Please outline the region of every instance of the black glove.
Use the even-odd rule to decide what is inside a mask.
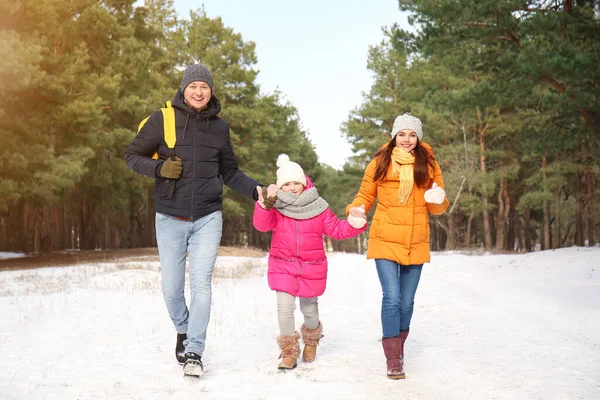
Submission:
[[[161,177],[169,179],[177,179],[181,176],[182,170],[182,159],[176,156],[173,158],[168,158],[163,164],[159,172]]]
[[[277,195],[272,195],[274,196],[267,197],[268,192],[266,187],[262,187],[262,193],[264,201],[265,209],[268,210],[274,207],[275,204],[277,200]]]

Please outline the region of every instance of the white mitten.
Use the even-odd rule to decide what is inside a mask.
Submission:
[[[349,210],[349,214],[354,216],[355,217],[362,217],[366,218],[365,210],[365,206],[363,203],[361,206],[357,207],[353,207]]]
[[[349,215],[347,219],[348,222],[353,228],[358,229],[362,228],[367,222],[365,218],[358,217],[352,216],[354,215]]]
[[[427,190],[424,194],[424,198],[427,203],[439,204],[443,203],[446,197],[445,191],[434,182],[431,189]]]

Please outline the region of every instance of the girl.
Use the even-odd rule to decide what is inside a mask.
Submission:
[[[278,319],[280,334],[277,339],[281,351],[279,369],[284,370],[295,368],[300,354],[299,341],[300,333],[296,333],[294,315],[298,296],[301,311],[304,317],[304,323],[300,330],[304,346],[302,358],[304,362],[311,362],[315,359],[317,346],[322,335],[322,326],[318,312],[318,297],[325,292],[327,273],[327,260],[324,249],[323,238],[324,234],[338,240],[347,239],[358,235],[366,229],[366,218],[362,216],[350,216],[347,221],[339,220],[329,208],[328,203],[319,196],[317,190],[306,176],[299,164],[290,161],[288,155],[282,154],[277,159],[277,183],[268,187],[266,199],[262,192],[255,206],[253,218],[254,227],[261,232],[273,231],[268,263],[268,279],[269,287],[277,292]]]
[[[391,141],[382,147],[367,167],[358,193],[346,210],[351,216],[362,217],[378,202],[369,236],[367,258],[374,259],[383,293],[381,311],[381,319],[383,334],[382,344],[387,363],[387,378],[400,379],[406,377],[403,369],[404,349],[413,312],[414,299],[420,277],[423,264],[430,261],[429,238],[429,214],[443,214],[449,205],[443,188],[444,183],[439,165],[435,160],[431,147],[422,142],[423,134],[421,120],[405,113],[395,119],[391,134]]]

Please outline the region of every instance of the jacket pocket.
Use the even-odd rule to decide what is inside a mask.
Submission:
[[[156,191],[160,199],[168,199],[172,198],[175,192],[177,184],[177,180],[171,179],[166,179],[162,178],[156,181]]]
[[[301,261],[301,276],[306,279],[313,280],[319,280],[326,279],[327,275],[327,262],[326,258],[312,261]]]

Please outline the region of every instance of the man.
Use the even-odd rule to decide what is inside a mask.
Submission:
[[[230,142],[230,135],[228,123],[217,116],[221,109],[220,101],[213,94],[214,85],[212,75],[205,65],[195,64],[186,68],[179,88],[171,104],[175,112],[176,142],[174,151],[168,148],[164,138],[163,115],[159,110],[153,113],[126,150],[125,157],[126,164],[135,171],[155,179],[156,231],[161,267],[163,297],[177,333],[176,356],[178,362],[184,365],[184,375],[199,377],[203,371],[202,356],[205,346],[206,333],[210,315],[212,274],[222,234],[222,201],[223,183],[245,196],[258,201],[260,183],[248,177],[240,170]],[[190,306],[188,310],[184,295],[186,255],[189,254]],[[156,150],[159,159],[151,158]]]

